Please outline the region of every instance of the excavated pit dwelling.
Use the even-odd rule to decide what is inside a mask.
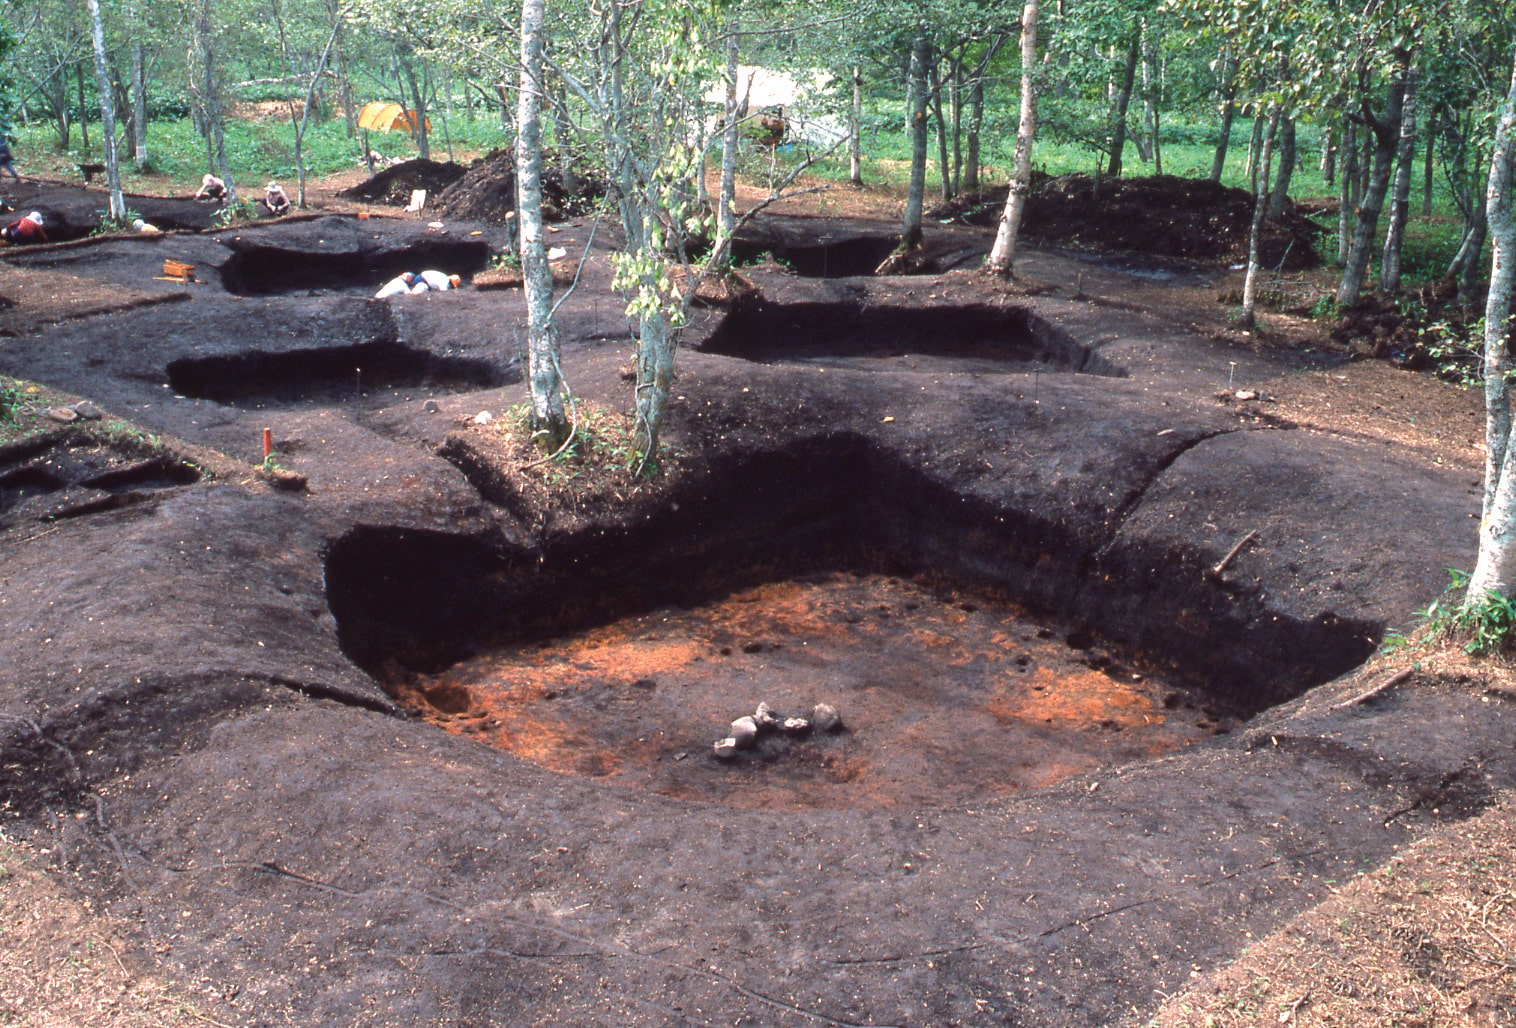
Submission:
[[[971,801],[1042,787],[1079,772],[1151,757],[1197,742],[1362,661],[1371,646],[1359,622],[1230,624],[1218,610],[1213,634],[1197,640],[1171,635],[1160,655],[1149,647],[1182,608],[1204,609],[1210,587],[1173,567],[1168,581],[1131,585],[1104,575],[1081,544],[1032,512],[969,505],[861,440],[838,436],[743,462],[684,490],[634,528],[584,531],[538,552],[517,551],[490,538],[367,527],[354,529],[329,548],[325,581],[343,649],[405,707],[445,728],[551,768],[675,796],[778,809],[918,806]],[[770,733],[732,762],[717,762],[710,746],[761,701],[787,714],[806,714],[817,701],[836,705],[847,724],[843,732]]]
[[[419,238],[397,247],[369,248],[343,240],[328,250],[317,249],[299,250],[251,235],[230,240],[234,252],[220,269],[223,286],[235,295],[256,296],[305,291],[374,291],[387,280],[402,273],[432,269],[468,277],[487,267],[490,254],[489,244],[481,239]],[[358,230],[343,226],[355,235]]]
[[[405,389],[428,395],[492,389],[519,380],[519,374],[484,360],[443,356],[388,340],[347,346],[310,348],[279,352],[252,351],[235,355],[173,360],[167,366],[169,386],[178,395],[244,406],[277,407],[360,402],[370,395]]]
[[[867,367],[884,359],[915,355],[946,359],[962,365],[965,370],[1013,369],[1123,377],[1127,373],[1066,333],[1018,308],[972,305],[949,308],[901,307],[850,302],[774,303],[760,299],[738,303],[700,348],[708,352],[764,363],[859,361],[854,366]]]
[[[732,261],[739,266],[759,261],[769,257],[786,266],[797,276],[812,278],[836,278],[873,275],[882,262],[894,252],[898,244],[898,234],[839,233],[835,240],[824,235],[809,241],[757,238],[739,238],[732,243]]]

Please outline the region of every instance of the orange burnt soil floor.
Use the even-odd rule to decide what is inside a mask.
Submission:
[[[1162,684],[1095,651],[1077,648],[1005,605],[878,574],[834,573],[755,587],[697,609],[667,608],[628,617],[581,634],[503,649],[467,660],[435,676],[407,674],[386,684],[393,697],[431,722],[556,771],[598,777],[628,787],[739,807],[800,808],[889,808],[962,803],[1049,785],[1071,775],[1162,754],[1229,728],[1193,694]],[[729,764],[711,754],[733,719],[753,712],[760,701],[782,714],[806,716],[819,701],[835,705],[845,724],[839,732],[767,733]]]

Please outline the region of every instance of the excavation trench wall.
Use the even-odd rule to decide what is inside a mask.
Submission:
[[[222,402],[255,399],[278,403],[295,403],[352,398],[367,390],[424,386],[446,391],[468,391],[497,387],[510,381],[509,372],[488,361],[441,356],[391,341],[377,341],[349,346],[311,348],[279,352],[255,351],[227,356],[186,358],[170,362],[166,368],[170,386],[177,394]]]
[[[242,239],[233,243],[234,253],[220,268],[224,288],[235,295],[265,295],[317,289],[374,291],[386,281],[402,273],[431,269],[468,276],[485,268],[489,258],[489,244],[479,240],[443,239],[370,249],[298,250],[286,245],[260,245]]]
[[[739,302],[700,348],[707,352],[766,363],[790,360],[893,357],[911,354],[1037,365],[1048,371],[1126,378],[1126,372],[1078,340],[1022,308],[1007,308],[980,304],[929,308],[870,305],[860,302],[772,303],[759,298]]]
[[[1377,626],[1338,617],[1302,623],[1219,587],[1194,571],[1198,555],[1100,550],[1107,541],[1100,531],[958,494],[856,436],[839,435],[728,463],[661,505],[635,528],[595,528],[551,540],[539,553],[510,548],[495,535],[470,537],[384,527],[357,527],[334,542],[325,561],[327,593],[345,653],[381,680],[400,670],[434,671],[488,648],[574,631],[618,616],[665,605],[691,606],[757,582],[846,568],[928,575],[955,586],[995,592],[1065,626],[1076,646],[1097,638],[1135,666],[1160,667],[1177,680],[1203,688],[1228,712],[1249,715],[1338,675],[1369,656]]]

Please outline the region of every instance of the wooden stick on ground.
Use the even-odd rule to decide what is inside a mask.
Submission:
[[[1231,562],[1247,544],[1258,536],[1257,530],[1249,530],[1223,558],[1210,569],[1210,574],[1219,578]]]
[[[1347,700],[1337,703],[1328,709],[1335,711],[1348,708],[1365,702],[1379,695],[1389,689],[1409,679],[1415,669],[1413,665],[1397,671],[1367,690]]]

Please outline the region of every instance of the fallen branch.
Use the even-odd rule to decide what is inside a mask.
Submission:
[[[1217,577],[1221,576],[1228,566],[1244,547],[1258,536],[1257,530],[1251,530],[1242,537],[1223,558],[1210,569],[1210,574]]]
[[[1349,699],[1334,705],[1329,709],[1334,711],[1348,708],[1366,702],[1391,688],[1406,681],[1415,671],[1414,665],[1399,670],[1367,690]]]

